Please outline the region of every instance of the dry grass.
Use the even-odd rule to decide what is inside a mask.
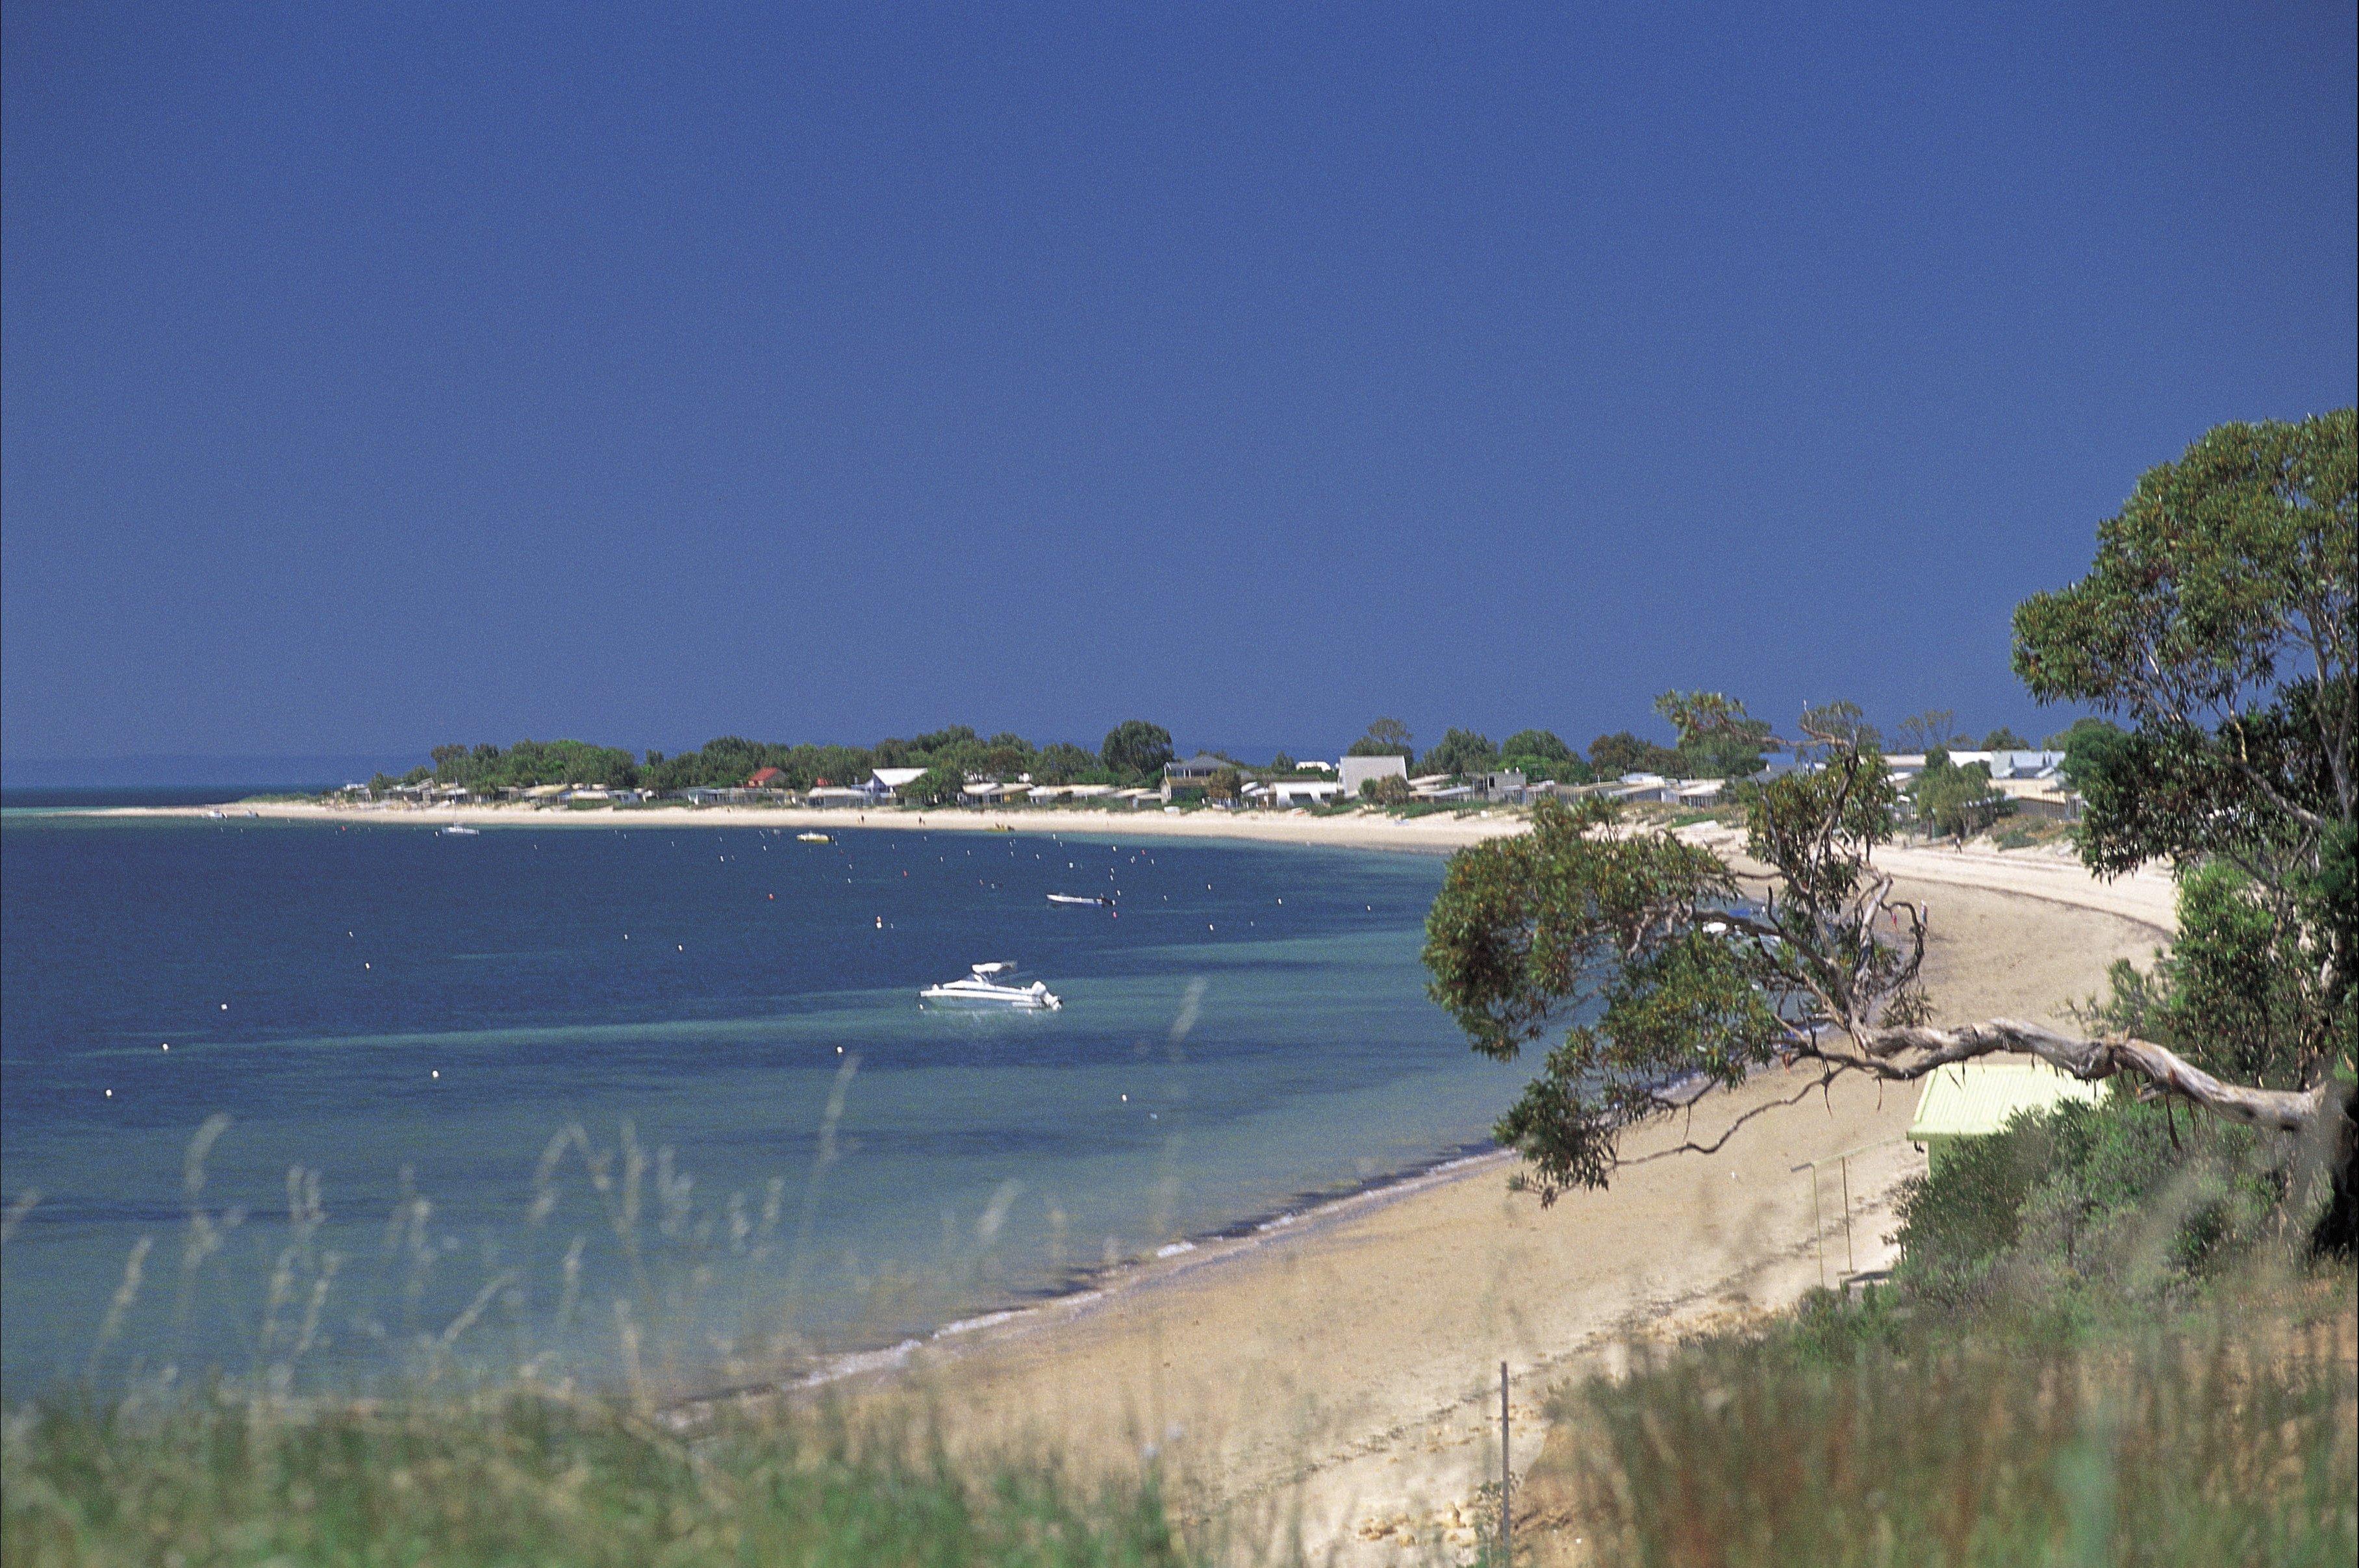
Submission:
[[[1547,1450],[1518,1508],[1536,1562],[1702,1568],[1703,1564],[2349,1563],[2359,1548],[2359,1411],[2351,1278],[2220,1301],[2168,1326],[2125,1327],[2068,1343],[1991,1323],[1927,1332],[1850,1308],[1848,1325],[1827,1316],[1756,1338],[1723,1337],[1642,1356],[1625,1379],[1594,1379],[1558,1397]]]

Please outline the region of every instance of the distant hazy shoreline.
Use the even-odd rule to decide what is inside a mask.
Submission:
[[[675,806],[556,811],[502,805],[393,807],[286,801],[259,801],[202,806],[93,808],[77,811],[78,816],[208,820],[219,817],[430,828],[462,825],[489,829],[747,827],[829,832],[883,831],[1061,833],[1443,852],[1526,830],[1527,819],[1507,812],[1399,818],[1373,813],[1323,816],[1262,811],[1119,811],[1057,809],[1009,810],[874,811],[756,805]]]

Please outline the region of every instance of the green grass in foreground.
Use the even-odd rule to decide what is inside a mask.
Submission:
[[[729,1421],[689,1442],[621,1404],[514,1394],[401,1404],[336,1403],[297,1410],[246,1399],[185,1399],[148,1410],[51,1403],[10,1413],[0,1465],[0,1555],[11,1568],[54,1564],[558,1564],[623,1568],[712,1564],[1040,1565],[1162,1565],[1188,1561],[1152,1481],[1083,1486],[1045,1460],[955,1465],[922,1443],[855,1443],[844,1432],[810,1416]]]
[[[2071,1339],[1990,1322],[1929,1332],[1878,1310],[1819,1305],[1766,1336],[1719,1338],[1661,1354],[1621,1380],[1598,1379],[1558,1398],[1549,1448],[1527,1497],[1541,1560],[1649,1566],[1791,1565],[2350,1564],[2359,1553],[2359,1389],[2355,1389],[2350,1279],[2292,1301]]]

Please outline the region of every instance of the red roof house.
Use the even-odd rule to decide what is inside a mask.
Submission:
[[[753,774],[747,782],[747,788],[786,788],[787,778],[781,769],[776,767],[764,767]]]

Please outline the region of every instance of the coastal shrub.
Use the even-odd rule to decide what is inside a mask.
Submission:
[[[1172,1565],[1191,1562],[1153,1475],[1084,1483],[1048,1458],[952,1459],[937,1442],[885,1435],[865,1440],[816,1414],[734,1415],[690,1436],[627,1404],[519,1389],[471,1400],[392,1400],[298,1407],[245,1399],[192,1396],[154,1408],[54,1401],[10,1411],[0,1443],[0,1554],[12,1568],[78,1563],[174,1563],[196,1568],[271,1563],[560,1563],[592,1568],[723,1564]]]
[[[1725,1336],[1645,1356],[1625,1378],[1593,1378],[1554,1398],[1550,1438],[1516,1511],[1523,1540],[1583,1545],[1572,1561],[1669,1568],[1709,1565],[2021,1564],[2349,1563],[2359,1546],[2359,1388],[2354,1388],[2351,1279],[2345,1275],[2253,1301],[2214,1302],[2194,1314],[2073,1341],[1907,1323],[1887,1306],[1843,1308],[1832,1298],[1767,1337]],[[1852,1332],[1827,1325],[1848,1315],[1868,1325]]]
[[[1905,1183],[1897,1203],[1901,1255],[1895,1278],[1913,1300],[1936,1309],[2008,1304],[2072,1322],[2114,1301],[2151,1301],[2180,1292],[2284,1236],[2277,1222],[2285,1180],[2262,1139],[2246,1130],[2116,1094],[2093,1105],[2069,1104],[2053,1112],[2020,1114],[1999,1136],[1963,1140],[1931,1171]]]

